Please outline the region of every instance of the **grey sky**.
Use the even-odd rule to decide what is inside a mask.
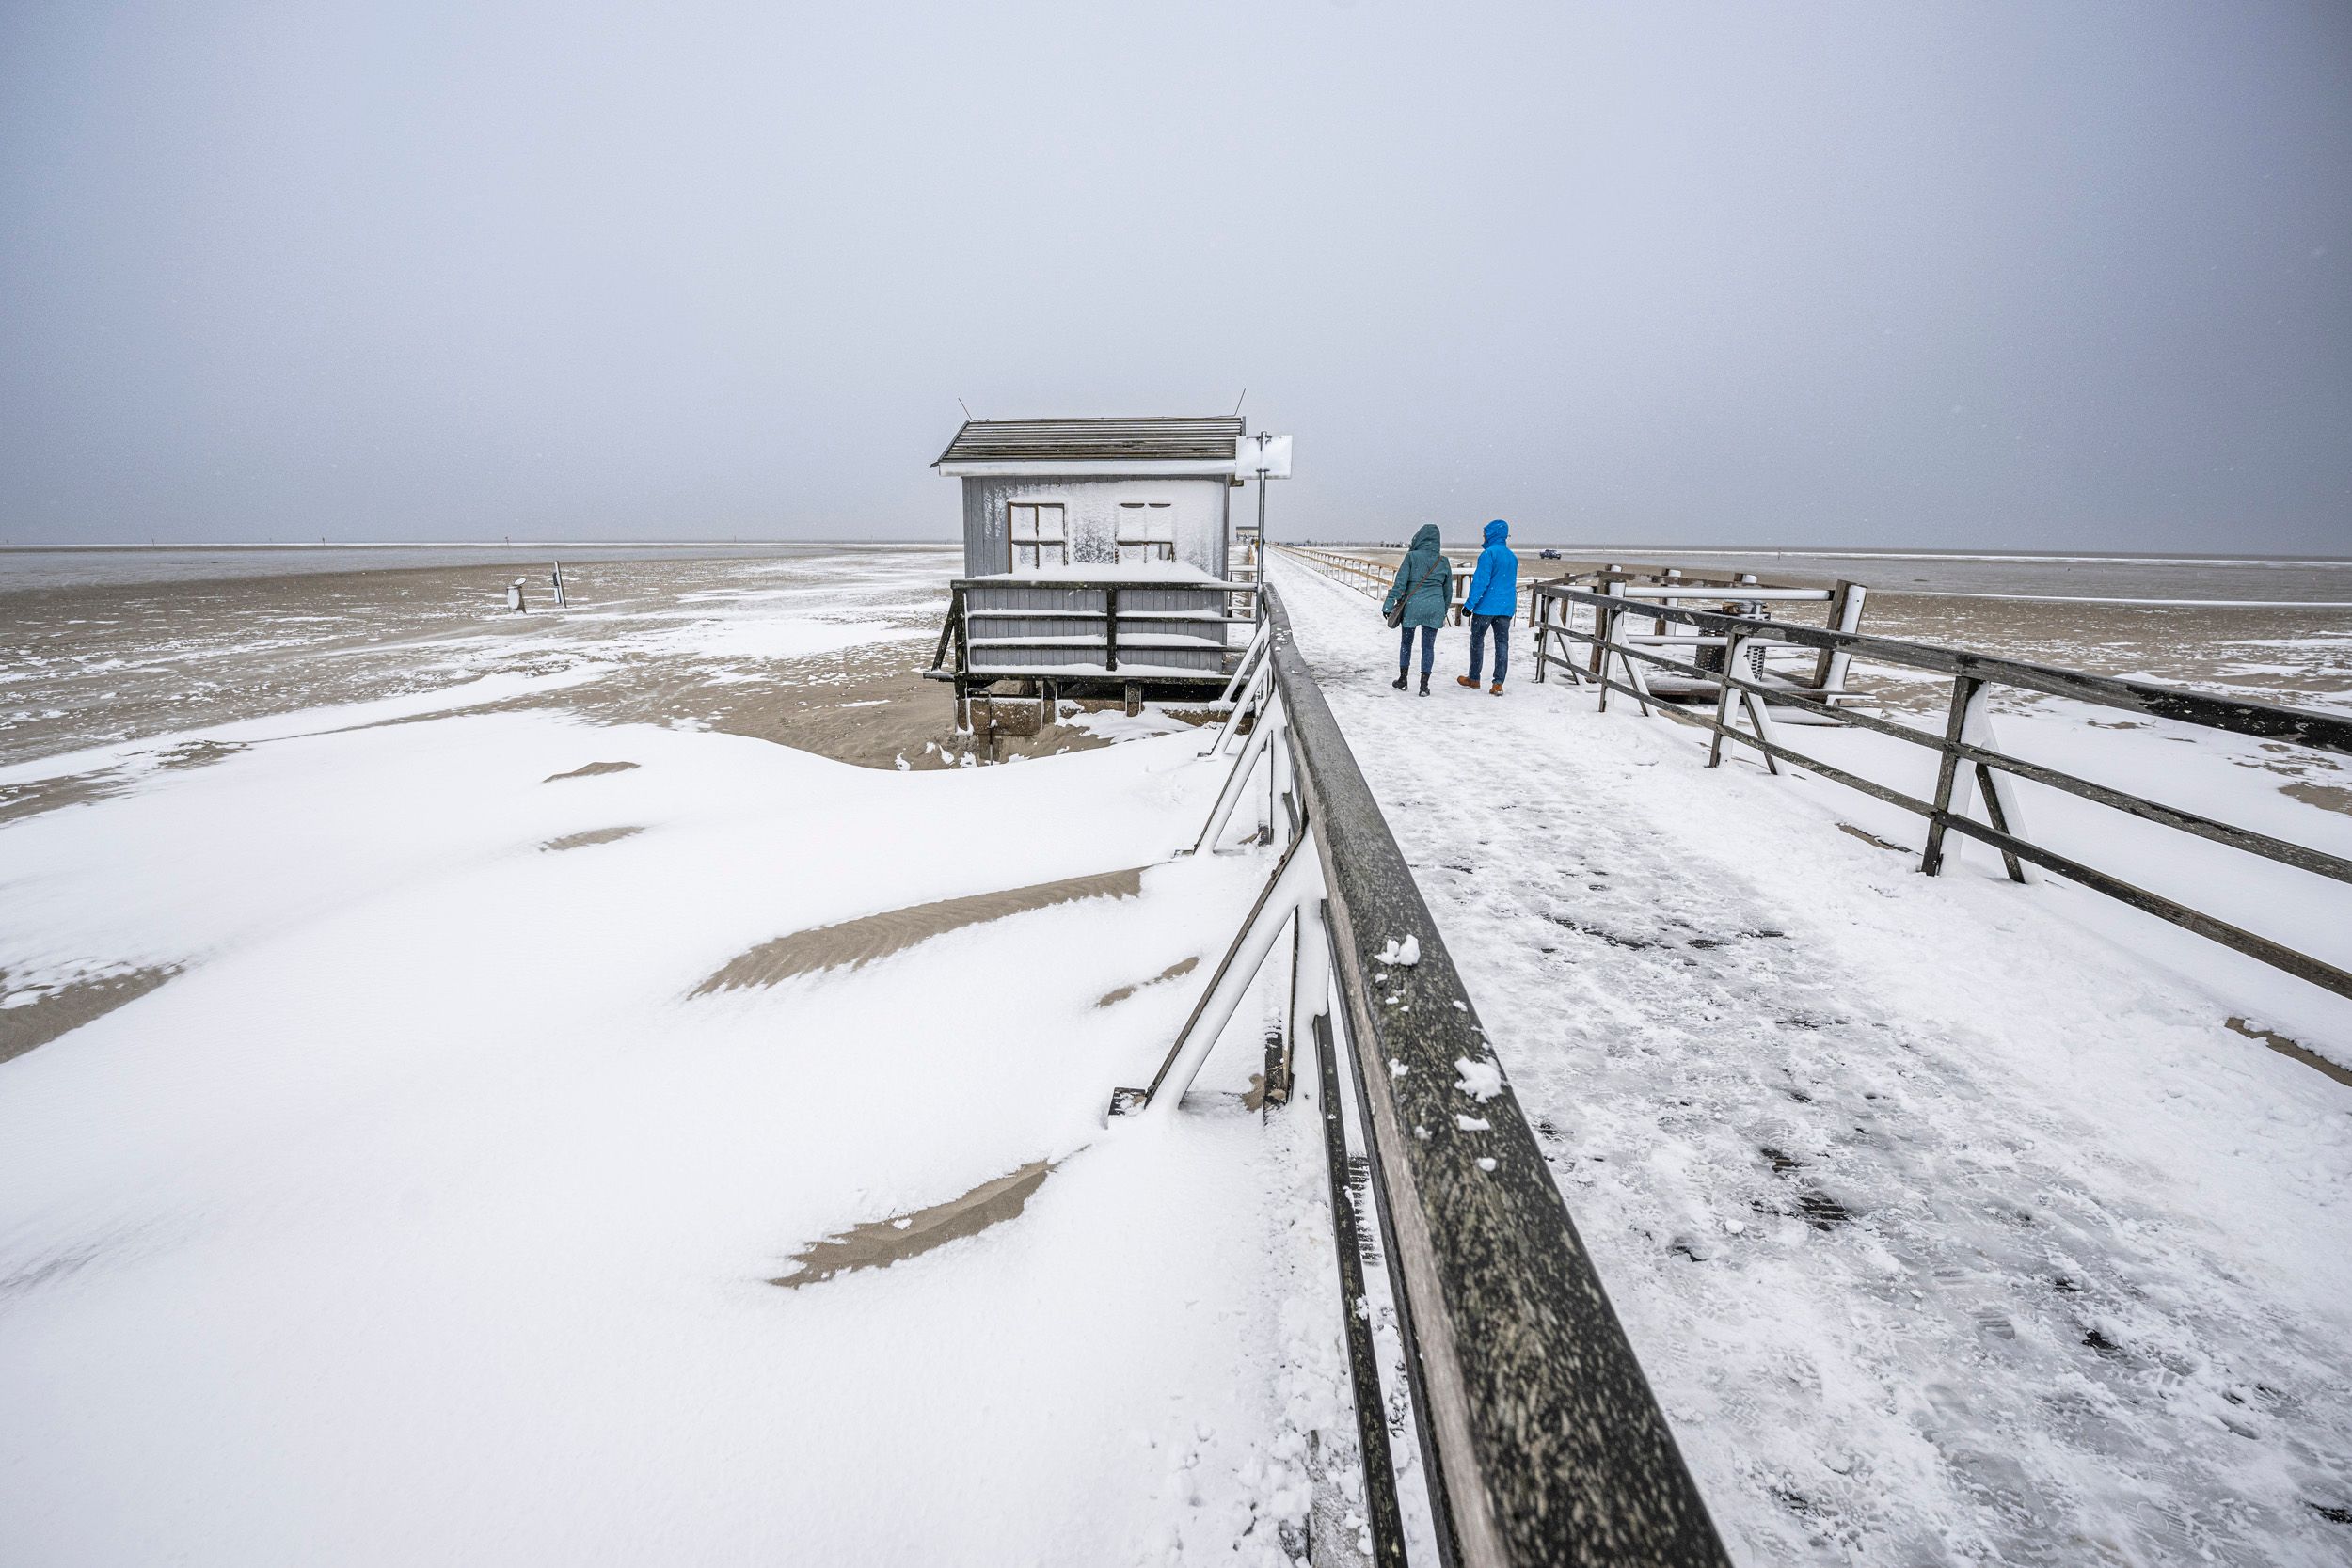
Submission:
[[[1275,493],[1277,532],[1377,537],[1506,515],[1528,538],[2352,552],[2352,5],[2312,3],[1605,6],[665,4],[12,2],[0,18],[0,538],[36,540],[949,535],[954,487],[924,468],[953,431],[959,393],[980,414],[1227,411],[1246,383],[1251,422],[1296,432],[1300,479]]]

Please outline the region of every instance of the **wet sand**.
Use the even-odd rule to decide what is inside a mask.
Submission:
[[[440,690],[487,676],[587,676],[581,683],[468,710],[558,707],[598,722],[683,725],[771,740],[860,766],[929,769],[1103,744],[1082,729],[1057,724],[1030,736],[996,736],[991,752],[956,734],[948,688],[925,679],[958,555],[946,548],[791,546],[762,553],[567,562],[568,610],[555,610],[541,569],[522,570],[513,559],[172,580],[50,580],[31,588],[0,559],[0,768],[92,748],[301,710]],[[131,772],[106,768],[0,784],[0,821],[99,799],[136,782]],[[199,767],[235,753],[236,745],[196,740],[163,760],[163,767]],[[506,585],[524,575],[532,610],[517,616],[505,610]],[[135,562],[107,558],[119,578]]]

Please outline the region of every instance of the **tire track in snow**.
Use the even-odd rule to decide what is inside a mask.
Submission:
[[[2341,1562],[2352,1532],[2323,1511],[2352,1502],[2352,1380],[2341,1333],[2259,1275],[2162,1178],[2114,1147],[2090,1108],[2056,1104],[2006,1068],[1994,1035],[2019,1021],[1906,1015],[1882,944],[1843,940],[1870,903],[1919,896],[1890,865],[1847,867],[1832,822],[1819,823],[1836,892],[1707,852],[1677,832],[1678,771],[1698,766],[1663,722],[1592,714],[1590,696],[1529,684],[1526,652],[1503,700],[1442,682],[1427,700],[1389,689],[1392,639],[1363,597],[1284,562],[1276,568],[1300,639],[1497,1037],[1515,1085],[1721,1523],[1746,1560]],[[1706,778],[1712,811],[1738,812],[1742,776]],[[1987,995],[1992,1014],[2037,1005],[2025,982],[2015,1000]],[[1449,628],[1443,652],[1458,666],[1468,634]]]

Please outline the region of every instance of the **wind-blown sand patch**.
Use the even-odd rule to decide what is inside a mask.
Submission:
[[[540,847],[545,851],[561,851],[618,841],[644,832],[644,827],[636,825],[625,825],[585,831],[565,835],[545,842]]]
[[[1098,999],[1094,1006],[1098,1008],[1109,1007],[1131,997],[1145,989],[1168,982],[1190,973],[1198,966],[1200,959],[1196,955],[1178,961],[1152,978],[1117,988]]]
[[[170,964],[105,973],[49,989],[32,1001],[0,1008],[0,1064],[21,1055],[153,990],[182,972],[182,965]],[[5,990],[6,974],[0,971],[0,990]]]
[[[622,772],[637,768],[639,764],[628,761],[598,761],[590,763],[573,770],[549,776],[542,783],[550,783],[564,780],[598,776]]]
[[[771,941],[739,955],[694,989],[690,997],[716,991],[771,986],[798,975],[842,967],[858,968],[948,931],[1089,897],[1136,897],[1141,893],[1141,867],[916,905],[799,932]]]
[[[2352,1087],[2352,1071],[2312,1050],[2300,1042],[2246,1017],[2233,1015],[2225,1020],[2225,1027],[2237,1034],[2264,1044],[2272,1050],[2312,1068],[2337,1082]]]
[[[83,774],[32,780],[17,784],[0,785],[0,823],[28,817],[59,808],[103,800],[127,788],[132,781],[118,768],[107,768]]]
[[[2282,793],[2302,802],[2328,810],[2352,813],[2352,788],[2304,781],[2281,786]]]
[[[199,738],[170,747],[158,753],[158,768],[168,770],[184,770],[209,765],[237,754],[249,749],[245,743]]]
[[[801,1265],[798,1272],[767,1281],[789,1289],[827,1280],[837,1274],[870,1268],[884,1268],[1017,1216],[1053,1167],[1041,1160],[1025,1164],[946,1202],[902,1215],[866,1223],[808,1245],[792,1259]]]

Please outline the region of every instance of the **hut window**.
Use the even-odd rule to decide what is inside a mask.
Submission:
[[[1169,502],[1123,502],[1120,504],[1117,537],[1119,560],[1121,564],[1140,564],[1156,562],[1174,562],[1173,508]]]
[[[1012,571],[1068,565],[1068,551],[1063,505],[1052,503],[1011,503],[1008,506]]]

